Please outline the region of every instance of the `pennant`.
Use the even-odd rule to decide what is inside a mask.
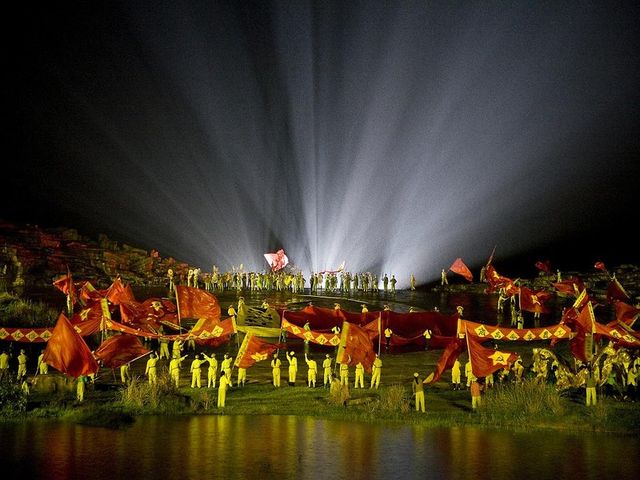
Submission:
[[[244,338],[237,355],[234,364],[236,367],[243,368],[248,368],[252,366],[256,363],[267,359],[277,350],[284,347],[281,343],[270,343],[250,333],[247,333]]]
[[[363,329],[354,324],[345,321],[343,323],[336,362],[341,364],[345,363],[350,366],[354,366],[361,362],[367,372],[371,373],[373,363],[376,357],[372,342],[367,332]]]
[[[103,365],[109,368],[117,368],[149,353],[151,351],[144,347],[138,338],[131,335],[124,334],[120,335],[115,335],[103,342],[95,351],[95,357],[101,361]]]
[[[289,262],[288,258],[282,248],[275,253],[265,253],[264,256],[271,268],[272,272],[278,271],[284,268]]]
[[[508,367],[517,360],[518,355],[514,353],[484,347],[475,337],[467,332],[466,336],[468,352],[473,374],[477,377],[485,377],[493,373],[498,370]]]
[[[59,318],[46,347],[44,353],[43,361],[55,368],[63,373],[68,374],[76,378],[80,376],[97,372],[98,365],[87,345],[81,337],[75,330],[67,318],[64,314],[60,314]]]
[[[449,270],[463,277],[470,282],[474,281],[473,280],[473,276],[470,270],[462,260],[461,258],[457,258],[450,267]]]

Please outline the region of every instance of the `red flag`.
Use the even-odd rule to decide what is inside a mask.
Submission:
[[[354,366],[361,362],[365,369],[369,374],[372,370],[372,366],[376,356],[371,339],[366,331],[362,328],[354,324],[344,321],[342,328],[340,342],[336,359],[336,363],[345,363],[350,366]]]
[[[535,263],[535,267],[544,272],[548,274],[552,273],[551,272],[550,263],[549,259],[544,261],[538,261]]]
[[[552,284],[556,289],[558,293],[571,296],[578,296],[585,288],[584,284],[580,278],[576,277],[572,277],[565,280]]]
[[[537,313],[550,313],[550,309],[543,304],[553,295],[551,293],[543,290],[538,291],[534,291],[526,287],[520,287],[520,306],[522,310]]]
[[[221,312],[220,306],[216,297],[208,292],[197,288],[182,286],[176,286],[176,297],[178,309],[179,319],[184,318],[191,318],[195,319],[206,318],[211,318],[219,320]]]
[[[66,295],[71,297],[72,304],[76,305],[75,304],[77,301],[77,293],[73,282],[71,273],[69,271],[67,274],[59,278],[53,282],[53,285]]]
[[[478,340],[467,331],[466,335],[468,352],[473,374],[477,377],[485,377],[496,371],[509,366],[517,360],[518,355],[511,352],[506,352],[482,346]]]
[[[222,321],[214,318],[200,318],[198,321],[189,332],[189,335],[194,337],[198,340],[207,340],[230,335],[236,333],[237,329],[233,317],[230,317]]]
[[[137,337],[131,335],[123,334],[121,335],[115,335],[103,342],[95,351],[95,357],[102,361],[103,365],[109,368],[117,368],[136,359],[149,353],[151,351],[144,347]]]
[[[266,260],[269,264],[273,272],[280,270],[286,266],[289,262],[288,258],[282,248],[275,253],[265,253],[264,256]]]
[[[429,384],[432,384],[439,380],[443,372],[453,367],[455,361],[463,351],[463,342],[459,339],[454,339],[446,347],[437,363],[435,372],[427,378]]]
[[[508,295],[513,295],[518,293],[518,288],[510,278],[500,275],[492,265],[488,265],[486,268],[485,274],[488,285],[489,283],[490,290],[495,291],[499,290],[500,288],[504,288]]]
[[[450,267],[449,270],[463,277],[470,282],[474,281],[473,280],[473,276],[471,271],[462,260],[461,258],[457,258]]]
[[[67,318],[64,314],[60,314],[59,318],[45,349],[44,354],[43,361],[53,367],[62,372],[70,375],[76,378],[80,376],[97,372],[99,367],[90,350],[82,338],[75,330]]]
[[[382,322],[381,321],[381,315],[380,313],[376,319],[366,324],[361,327],[368,335],[371,340],[373,340],[379,337],[382,331],[381,326]]]
[[[604,272],[607,272],[604,262],[598,261],[594,263],[594,268],[600,270]]]
[[[122,303],[127,302],[136,301],[130,288],[130,287],[124,285],[120,277],[117,277],[111,285],[106,291],[106,297],[108,301],[115,305],[118,305]]]
[[[239,350],[234,363],[235,366],[241,368],[248,368],[256,363],[267,359],[277,350],[283,347],[283,345],[270,343],[257,337],[250,333],[247,333]]]
[[[614,300],[617,300],[627,302],[631,299],[630,298],[626,291],[614,275],[607,289],[606,296],[608,303],[613,303]]]
[[[640,309],[637,308],[622,301],[616,301],[614,305],[615,309],[616,316],[616,320],[623,323],[629,327],[632,327],[638,317],[640,313]]]

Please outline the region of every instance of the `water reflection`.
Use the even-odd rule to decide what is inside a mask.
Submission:
[[[467,428],[429,429],[414,427],[394,428],[283,416],[200,416],[182,418],[142,417],[128,430],[112,430],[65,424],[28,423],[0,428],[0,459],[7,475],[2,478],[45,479],[94,478],[98,479],[175,478],[259,478],[263,480],[274,478],[318,479],[327,478],[452,478],[533,479],[556,478],[640,478],[640,467],[636,459],[640,444],[637,438],[597,435],[573,435],[554,433],[514,433]]]

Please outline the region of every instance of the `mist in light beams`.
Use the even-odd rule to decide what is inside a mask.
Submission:
[[[496,243],[501,256],[516,255],[569,237],[605,219],[612,189],[631,190],[621,179],[634,162],[621,154],[636,131],[630,119],[637,118],[639,99],[634,6],[614,12],[603,6],[504,4],[455,5],[448,2],[260,2],[229,5],[196,3],[148,8],[133,3],[105,13],[84,12],[85,22],[60,38],[51,51],[37,52],[45,90],[26,102],[25,111],[43,109],[31,125],[47,142],[48,180],[30,180],[45,190],[48,200],[69,215],[106,231],[209,270],[213,264],[225,270],[242,263],[248,270],[266,270],[263,254],[284,248],[292,264],[306,272],[331,269],[346,261],[346,270],[394,274],[404,287],[412,273],[422,282],[433,280],[459,256],[470,266],[482,265]]]

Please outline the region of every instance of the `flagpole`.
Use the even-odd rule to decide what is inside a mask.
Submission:
[[[181,329],[181,316],[179,302],[178,295],[177,286],[174,282],[174,292],[176,300],[177,314],[178,321],[178,325]]]
[[[382,329],[382,325],[381,312],[379,313],[378,324],[378,334],[379,332],[378,339],[378,356],[382,355],[381,354],[381,345]]]

